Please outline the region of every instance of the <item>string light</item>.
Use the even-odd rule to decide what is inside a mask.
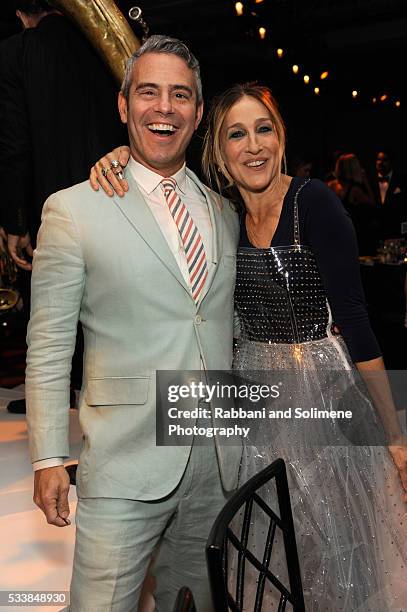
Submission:
[[[235,2],[235,8],[237,16],[242,16],[244,12],[244,6],[242,2]],[[378,101],[383,102],[389,99],[389,94],[383,94],[379,97],[372,97],[371,102],[376,105]],[[261,40],[265,40],[267,31],[265,27],[262,26],[258,28],[258,33]],[[330,74],[328,70],[325,70],[320,73],[320,80],[326,80]],[[282,58],[286,52],[281,48],[276,48],[276,54],[278,58]],[[296,75],[300,72],[300,67],[296,64],[292,65],[292,73]],[[359,90],[354,89],[351,94],[354,100],[359,97]],[[310,84],[310,76],[306,74],[303,76],[304,84]],[[313,90],[316,96],[320,94],[320,88],[315,86]],[[394,103],[397,108],[401,107],[401,102],[399,98]],[[255,0],[255,4],[260,4],[265,0]],[[255,16],[258,16],[254,13],[251,13]]]
[[[258,4],[262,3],[264,1],[262,0],[255,0],[255,3]]]
[[[240,2],[236,2],[235,7],[235,11],[236,9],[237,16],[241,16],[243,15],[243,11],[244,7],[242,3]]]

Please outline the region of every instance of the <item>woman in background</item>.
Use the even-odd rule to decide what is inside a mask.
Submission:
[[[373,192],[366,175],[356,155],[352,153],[346,153],[339,156],[335,166],[335,179],[328,182],[328,186],[333,190],[340,199],[351,218],[354,224],[359,246],[359,253],[365,255],[375,253],[378,243],[378,221],[374,204],[375,200]]]

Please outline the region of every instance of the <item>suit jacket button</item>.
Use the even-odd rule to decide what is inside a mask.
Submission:
[[[201,325],[202,319],[202,318],[199,314],[195,316],[195,323],[199,325],[200,323]]]

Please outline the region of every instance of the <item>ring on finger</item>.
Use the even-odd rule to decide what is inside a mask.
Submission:
[[[119,161],[115,159],[114,161],[113,159],[110,165],[110,167],[116,169],[120,167],[120,165]]]
[[[107,176],[108,172],[112,171],[110,167],[105,167],[103,168],[102,169],[102,174],[105,178]]]
[[[124,178],[124,175],[122,170],[120,170],[120,171],[116,173],[116,176],[121,180],[125,179]]]

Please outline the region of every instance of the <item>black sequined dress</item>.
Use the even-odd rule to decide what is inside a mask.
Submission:
[[[246,449],[241,479],[245,480],[280,456],[286,460],[307,612],[335,612],[407,610],[407,516],[398,475],[386,447],[378,445],[357,445],[349,443],[337,419],[319,419],[291,429],[277,420],[266,420]],[[241,329],[235,353],[234,367],[253,380],[267,384],[277,369],[289,373],[290,388],[284,390],[290,405],[325,409],[337,405],[337,398],[347,392],[347,408],[369,415],[365,432],[360,424],[357,434],[375,440],[374,428],[380,429],[370,402],[352,382],[356,373],[343,339],[331,333],[332,317],[321,276],[311,247],[301,245],[298,212],[302,189],[307,189],[306,181],[295,191],[293,211],[294,245],[264,249],[240,247],[238,251],[235,302]],[[288,584],[282,542],[276,541],[269,566],[284,583]],[[254,522],[250,545],[260,554],[265,541],[263,516],[259,512]],[[253,610],[254,585],[247,576],[244,610]],[[270,586],[265,594],[264,610],[278,610],[277,597]],[[270,488],[270,504],[277,512],[275,492]]]

